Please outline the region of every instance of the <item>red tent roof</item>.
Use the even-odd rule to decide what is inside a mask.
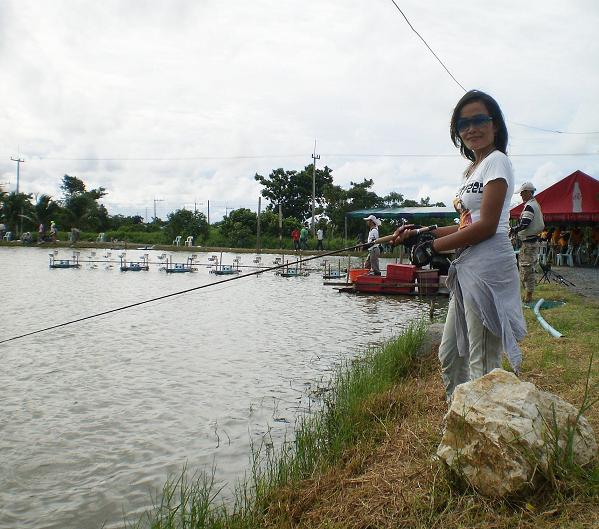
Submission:
[[[550,222],[582,222],[599,221],[599,181],[578,170],[539,193],[535,193],[535,197],[540,205],[546,225]],[[510,210],[510,218],[519,218],[524,204],[520,204]]]

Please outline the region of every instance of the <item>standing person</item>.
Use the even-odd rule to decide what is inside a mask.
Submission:
[[[6,226],[3,222],[1,223],[0,224],[0,240],[2,240],[5,234],[6,230]]]
[[[540,241],[539,233],[544,230],[544,222],[542,212],[540,206],[533,195],[536,189],[531,182],[525,182],[517,191],[521,196],[524,206],[518,223],[515,227],[510,229],[510,236],[513,234],[517,236],[520,242],[519,263],[520,279],[525,291],[524,303],[531,303],[536,282],[535,273],[535,268],[539,257]]]
[[[45,237],[45,227],[43,223],[40,223],[38,227],[38,242],[43,242]]]
[[[317,241],[317,245],[316,250],[324,250],[323,245],[323,240],[324,234],[323,230],[320,226],[316,233]]]
[[[307,244],[309,232],[306,226],[303,226],[300,233],[300,247],[303,251],[307,249]]]
[[[381,275],[379,263],[380,253],[380,245],[374,244],[368,247],[368,257],[365,263],[365,267],[370,269],[369,275],[374,275],[379,276]],[[370,215],[364,219],[367,223],[370,230],[367,239],[367,244],[372,244],[379,236],[378,226],[380,226],[381,222],[375,215]]]
[[[520,372],[521,352],[517,342],[526,335],[526,327],[522,311],[516,258],[508,236],[510,200],[515,188],[512,166],[506,154],[508,133],[500,107],[492,97],[480,91],[471,90],[462,97],[454,109],[450,126],[450,135],[453,143],[470,162],[456,193],[454,204],[460,216],[459,226],[446,226],[433,230],[434,240],[424,242],[413,249],[413,259],[419,267],[428,264],[435,253],[455,249],[458,255],[449,268],[447,284],[452,294],[439,351],[446,396],[449,403],[457,385],[482,376],[501,365],[501,353],[505,352],[515,372]],[[402,228],[395,232],[395,242],[400,242],[415,234],[415,230]]]
[[[300,241],[299,243],[300,237],[300,231],[296,228],[294,228],[291,233],[291,237],[293,242],[293,246],[296,251],[300,249]]]
[[[556,255],[561,252],[560,251],[559,241],[561,234],[562,227],[558,225],[553,231],[550,240],[550,244],[554,255]]]
[[[57,227],[54,221],[51,221],[50,230],[50,234],[52,241],[52,242],[56,242],[57,238]]]

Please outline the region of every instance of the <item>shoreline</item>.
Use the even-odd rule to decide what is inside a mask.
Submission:
[[[274,455],[263,454],[259,446],[253,456],[252,479],[241,486],[237,500],[232,509],[223,505],[204,504],[206,515],[198,524],[167,525],[168,517],[185,512],[191,506],[187,503],[163,503],[144,517],[156,529],[175,527],[240,528],[303,528],[341,527],[350,529],[456,527],[472,529],[488,526],[505,529],[595,528],[599,522],[599,463],[587,472],[574,471],[557,476],[556,483],[549,483],[532,496],[507,500],[489,500],[462,485],[435,460],[434,455],[440,439],[439,424],[447,408],[436,356],[439,334],[424,345],[424,335],[410,342],[412,349],[399,360],[386,356],[384,348],[369,352],[337,376],[324,401],[324,409],[301,423],[294,442]],[[529,334],[522,343],[525,360],[521,377],[543,390],[556,394],[578,407],[584,390],[587,371],[595,385],[599,377],[599,362],[588,363],[599,346],[599,301],[581,296],[558,285],[540,286],[538,294],[547,299],[566,300],[565,306],[545,311],[548,318],[566,337],[556,341],[537,324],[531,310],[525,312]],[[356,375],[354,369],[370,370],[383,364],[394,376],[383,386]],[[584,413],[598,435],[599,431],[599,403]],[[166,485],[163,494],[172,494],[174,484],[181,484],[186,478],[182,476]],[[207,497],[210,482],[199,482],[202,497]]]

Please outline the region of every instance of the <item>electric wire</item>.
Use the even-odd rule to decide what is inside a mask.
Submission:
[[[259,275],[263,273],[293,266],[303,262],[321,258],[357,249],[363,247],[363,243],[353,246],[317,255],[296,261],[292,263],[285,263],[271,267],[202,285],[167,294],[149,299],[93,314],[58,324],[39,329],[1,340],[0,344],[6,343],[59,328],[121,311],[188,293],[239,279]]]
[[[305,155],[263,155],[259,156],[218,156],[195,157],[153,158],[144,158],[140,157],[132,158],[112,158],[108,157],[88,158],[49,158],[32,156],[28,161],[32,162],[49,160],[54,161],[175,161],[216,160],[255,159],[255,158],[268,159],[291,158],[305,158]],[[321,153],[321,156],[333,158],[460,158],[459,153],[388,153]],[[510,154],[510,156],[529,157],[543,156],[548,157],[577,156],[594,156],[599,155],[599,152],[586,152],[562,153],[530,153]],[[591,132],[585,133],[549,131],[564,134],[596,134]]]
[[[520,126],[528,128],[545,132],[560,134],[575,135],[590,135],[599,134],[599,131],[579,132],[569,131],[565,131],[554,129],[548,129],[516,122],[510,120],[510,123]]]

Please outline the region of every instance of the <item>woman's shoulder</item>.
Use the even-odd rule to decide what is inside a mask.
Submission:
[[[504,153],[498,150],[495,150],[486,157],[483,164],[482,163],[484,172],[505,171],[512,173],[513,171],[512,165],[508,156]]]
[[[495,150],[489,154],[486,158],[487,163],[492,164],[490,163],[499,164],[511,164],[509,157],[503,152],[498,150]]]

